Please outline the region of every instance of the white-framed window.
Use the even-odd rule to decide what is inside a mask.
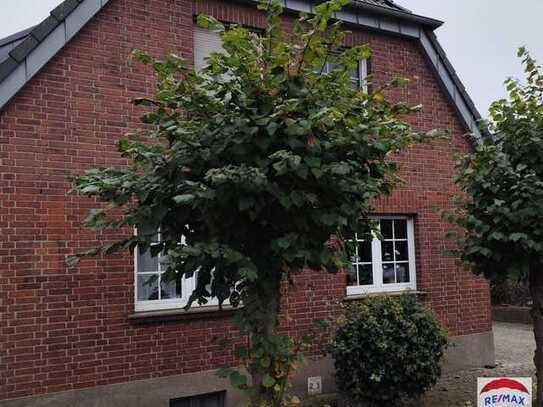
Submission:
[[[365,93],[368,91],[366,81],[368,74],[368,60],[360,60],[358,66],[358,67],[351,72],[351,76],[350,80],[353,88],[362,88]],[[329,73],[334,70],[334,66],[331,62],[326,62],[326,63],[322,70],[323,73]]]
[[[165,274],[170,264],[167,256],[160,254],[153,256],[150,249],[144,252],[137,248],[134,252],[135,292],[135,311],[145,311],[175,309],[180,309],[187,305],[189,299],[196,287],[197,271],[193,276],[188,278],[184,276],[172,279],[168,279]],[[212,298],[204,305],[209,306],[218,305],[218,299]],[[160,242],[161,235],[159,231],[154,239],[156,243]],[[193,307],[201,306],[197,303],[192,303]]]
[[[134,252],[135,286],[135,307],[136,311],[147,311],[151,310],[181,308],[185,306],[194,288],[194,278],[179,278],[172,280],[166,278],[165,273],[169,265],[169,259],[161,253],[152,257],[151,248],[144,252],[138,247]],[[160,240],[160,232],[158,232],[153,239],[157,244]]]
[[[205,60],[212,52],[224,52],[220,36],[218,33],[198,27],[196,27],[194,31],[194,65],[197,70],[204,68]],[[363,60],[359,62],[357,69],[353,70],[351,74],[351,81],[353,88],[362,88],[367,93],[368,92],[366,81],[368,74],[368,60]],[[333,71],[334,67],[332,63],[327,62],[321,71],[324,73],[329,73]]]
[[[374,218],[379,223],[379,229],[383,239],[381,241],[377,236],[369,235],[361,235],[355,232],[352,241],[351,266],[348,272],[347,295],[356,295],[368,293],[403,291],[416,289],[416,275],[414,229],[413,218],[402,216],[381,216]]]
[[[205,65],[205,59],[213,52],[219,53],[224,51],[220,34],[209,30],[198,27],[195,27],[194,32],[194,66],[197,71],[201,70]]]

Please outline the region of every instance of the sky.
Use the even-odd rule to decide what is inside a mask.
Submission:
[[[416,13],[445,21],[444,25],[436,33],[450,60],[482,115],[485,116],[491,102],[505,95],[503,83],[507,77],[522,78],[522,70],[516,54],[516,49],[524,44],[543,65],[543,0],[395,0],[401,5]],[[0,39],[38,23],[62,0],[0,0]]]

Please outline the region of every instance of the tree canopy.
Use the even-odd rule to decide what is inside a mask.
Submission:
[[[489,135],[480,143],[475,152],[458,157],[458,174],[456,181],[466,194],[456,198],[458,211],[448,218],[462,227],[462,234],[458,236],[460,258],[479,273],[490,279],[497,279],[506,276],[527,277],[531,265],[541,262],[543,254],[543,161],[543,77],[536,63],[524,49],[519,49],[525,67],[527,83],[523,85],[519,80],[510,79],[506,82],[509,98],[496,101],[490,109]]]
[[[535,357],[538,381],[537,406],[543,406],[543,204],[543,75],[540,67],[525,49],[521,48],[518,54],[522,60],[526,75],[525,83],[512,79],[506,80],[506,88],[510,97],[494,102],[490,109],[489,136],[481,142],[474,152],[458,158],[458,176],[456,181],[465,194],[456,198],[456,212],[445,215],[449,220],[461,228],[461,233],[456,235],[459,258],[476,272],[492,280],[523,279],[529,282],[532,301],[532,316],[537,347]]]

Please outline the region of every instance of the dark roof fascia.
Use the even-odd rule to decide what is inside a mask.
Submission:
[[[408,13],[412,13],[412,11],[411,10],[404,7],[396,3],[395,1],[391,0],[386,0],[390,3],[395,7]]]
[[[475,105],[475,104],[466,89],[461,80],[457,74],[445,51],[442,47],[435,33],[433,32],[427,32],[428,37],[437,51],[447,70],[450,74],[458,90],[478,120],[482,119],[482,118]]]
[[[370,4],[358,1],[359,2],[352,2],[348,8],[358,9],[373,14],[395,18],[408,22],[414,23],[430,29],[434,30],[442,26],[444,22],[439,20],[415,14],[412,13],[406,9],[399,9],[397,10],[392,8]],[[288,0],[284,0],[288,2]]]
[[[0,39],[0,47],[4,46],[8,44],[24,38],[24,37],[28,36],[35,27],[31,27],[13,34],[7,37]]]
[[[390,17],[433,29],[438,28],[445,23],[442,21],[427,17],[414,14],[407,9],[400,6],[391,1],[390,1],[397,9],[390,7],[381,6],[365,3],[362,1],[352,1],[350,5],[346,7],[345,11],[350,10],[360,10],[373,15]],[[310,13],[314,12],[314,9],[318,2],[307,0],[282,0],[284,7],[288,10],[305,11]],[[234,0],[240,3],[248,3],[253,4],[258,3],[259,0]]]
[[[446,53],[440,44],[434,32],[421,30],[420,43],[425,54],[432,68],[440,80],[441,87],[450,98],[465,125],[469,130],[476,143],[480,142],[489,134],[487,129],[480,126],[482,117],[462,82],[448,58]]]
[[[8,57],[0,62],[0,112],[8,101],[61,49],[66,45],[69,41],[99,10],[111,0],[65,0],[52,10],[49,16],[38,25],[29,29],[25,39],[11,50]],[[12,35],[3,41],[8,41]],[[21,32],[13,35],[21,35]]]

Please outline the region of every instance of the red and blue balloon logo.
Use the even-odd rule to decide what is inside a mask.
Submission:
[[[498,407],[505,406],[530,406],[531,404],[529,397],[530,393],[529,389],[522,383],[515,379],[503,378],[495,379],[484,385],[480,392],[480,397],[481,399],[479,405],[488,406]]]

